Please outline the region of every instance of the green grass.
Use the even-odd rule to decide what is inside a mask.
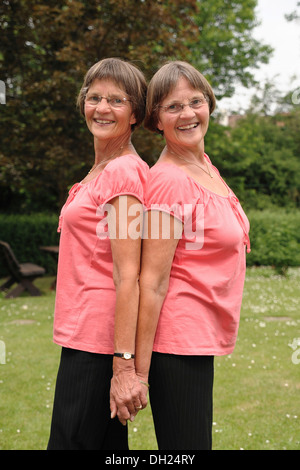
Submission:
[[[292,360],[293,349],[291,345],[294,339],[299,340],[296,350],[300,348],[300,268],[290,269],[287,277],[279,277],[269,268],[249,268],[247,273],[239,334],[236,349],[230,356],[216,358],[215,367],[213,449],[254,450],[299,449],[300,433],[299,393],[300,389],[300,364]],[[43,295],[38,298],[23,296],[17,299],[7,300],[0,296],[0,339],[6,346],[6,364],[0,364],[0,450],[12,450],[45,449],[48,439],[56,375],[61,350],[52,341],[53,312],[55,293],[49,289],[53,278],[44,278],[36,282],[42,289]],[[150,406],[139,414],[134,422],[129,424],[130,449],[135,450],[157,450]]]

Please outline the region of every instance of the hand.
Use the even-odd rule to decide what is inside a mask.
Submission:
[[[127,420],[133,421],[139,410],[145,408],[147,404],[147,391],[143,390],[147,387],[141,383],[138,377],[136,376],[134,366],[130,367],[126,364],[125,366],[123,359],[118,359],[114,365],[114,374],[111,381],[110,398],[111,418],[117,416],[122,424],[126,425]]]
[[[145,408],[147,404],[148,401],[147,396],[149,388],[148,380],[148,376],[147,375],[143,375],[139,373],[136,374],[141,385],[141,392],[142,390],[141,401],[146,405],[142,407]]]

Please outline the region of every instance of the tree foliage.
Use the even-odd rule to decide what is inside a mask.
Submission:
[[[1,173],[0,178],[1,200],[1,210],[18,211],[57,210],[64,200],[68,186],[82,177],[93,162],[92,138],[75,107],[76,97],[87,69],[100,58],[114,56],[135,62],[150,78],[162,63],[169,59],[184,59],[199,67],[216,88],[218,96],[229,95],[233,92],[235,83],[251,84],[253,78],[248,68],[266,61],[271,49],[256,42],[251,35],[256,23],[254,11],[257,0],[175,0],[171,1],[125,0],[0,0],[0,79],[6,83],[6,106],[1,105],[0,152]],[[134,139],[139,152],[150,164],[161,149],[161,139],[141,129],[135,133]]]
[[[214,123],[208,134],[206,144],[212,159],[221,170],[226,180],[241,200],[245,208],[263,209],[267,207],[277,206],[293,208],[300,207],[300,107],[295,107],[286,113],[277,113],[273,115],[268,115],[250,112],[239,120],[235,126],[230,128]]]
[[[150,2],[139,0],[130,1],[110,0],[53,1],[23,0],[6,0],[1,2],[0,18],[1,44],[1,79],[7,83],[7,105],[1,108],[1,159],[3,192],[10,198],[15,195],[21,206],[40,207],[44,204],[53,208],[58,200],[60,205],[65,197],[66,189],[71,182],[81,177],[93,160],[92,140],[81,117],[75,107],[76,96],[80,88],[85,73],[92,64],[104,57],[116,56],[135,62],[149,75],[158,62],[158,51],[161,58],[167,58],[175,49],[181,57],[187,50],[177,32],[187,38],[197,31],[191,18],[196,10],[196,1]]]
[[[196,14],[195,19],[199,29],[198,39],[191,44],[192,60],[198,69],[203,71],[211,83],[218,98],[227,97],[232,95],[238,82],[246,86],[254,85],[253,70],[262,64],[268,62],[272,50],[270,46],[259,43],[252,35],[252,31],[259,24],[255,14],[255,8],[258,0],[200,0],[199,5],[199,13]]]

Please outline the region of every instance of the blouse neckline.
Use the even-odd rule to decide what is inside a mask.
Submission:
[[[228,191],[228,194],[225,196],[217,193],[211,190],[197,181],[196,179],[189,175],[182,169],[178,166],[176,164],[172,163],[161,162],[156,164],[157,166],[160,165],[168,165],[176,168],[194,183],[202,189],[214,195],[224,199],[229,199],[232,194],[232,192],[230,188],[220,175],[216,171],[217,176],[221,179],[222,183],[224,184]],[[206,155],[205,156],[207,159]]]

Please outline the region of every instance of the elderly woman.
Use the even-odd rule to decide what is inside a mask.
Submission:
[[[61,232],[60,241],[54,325],[54,342],[63,347],[57,380],[51,430],[48,449],[128,449],[126,420],[132,418],[137,409],[145,405],[142,388],[147,388],[136,378],[134,366],[135,338],[139,298],[139,280],[141,237],[138,232],[129,234],[129,227],[143,212],[144,190],[149,168],[136,152],[131,142],[132,131],[142,123],[145,114],[146,82],[144,76],[134,65],[115,58],[99,61],[87,72],[78,99],[79,106],[94,140],[95,158],[94,164],[82,181],[74,185],[61,212],[59,227]]]
[[[228,354],[233,351],[237,335],[245,272],[245,245],[249,246],[248,221],[237,199],[211,162],[204,149],[204,140],[209,124],[209,118],[215,107],[215,99],[212,89],[201,73],[187,63],[174,61],[165,65],[154,75],[148,87],[145,127],[164,136],[166,145],[156,164],[151,168],[145,203],[147,211],[142,253],[142,263],[140,279],[140,302],[136,349],[136,371],[141,381],[150,383],[150,398],[159,449],[178,450],[187,449],[192,450],[211,449],[212,427],[214,356]]]

